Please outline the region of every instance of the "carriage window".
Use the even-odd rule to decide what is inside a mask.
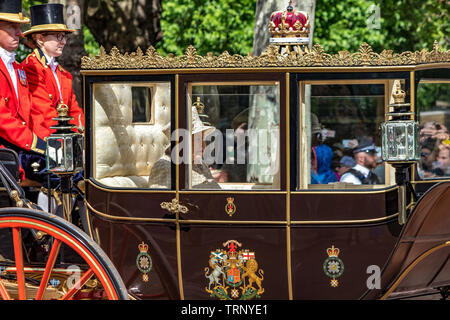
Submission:
[[[136,82],[134,83],[94,83],[93,88],[93,148],[93,177],[99,182],[107,186],[125,188],[148,188],[171,189],[171,164],[169,154],[170,144],[171,92],[170,83],[162,82],[146,83]],[[153,123],[148,120],[152,118],[150,112],[152,104],[154,108]]]
[[[314,84],[301,86],[302,94],[302,112],[303,124],[301,150],[301,168],[300,189],[313,189],[372,188],[376,185],[382,185],[386,184],[385,165],[381,159],[381,145],[380,124],[385,120],[385,83],[374,83],[372,84]]]
[[[278,83],[268,83],[228,85],[224,83],[212,85],[200,84],[191,84],[188,89],[187,97],[189,121],[188,126],[191,137],[189,150],[191,164],[186,167],[186,187],[193,189],[255,190],[266,189],[280,189],[279,170],[279,132],[280,112],[279,87]]]
[[[419,120],[419,126],[420,160],[418,166],[418,174],[421,179],[438,179],[450,177],[450,141],[449,137],[450,119],[450,82],[428,81],[421,81],[417,88],[417,106],[420,115]]]
[[[153,87],[145,87],[147,86],[140,87],[134,86],[131,88],[132,94],[132,118],[133,116],[132,123],[146,123],[153,124],[154,122],[153,116],[154,112],[152,100],[152,93]]]

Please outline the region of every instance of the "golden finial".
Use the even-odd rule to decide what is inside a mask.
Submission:
[[[68,111],[69,113],[68,106],[66,104],[60,103],[57,107],[56,109],[58,114],[58,117],[68,117]]]
[[[39,163],[35,162],[31,164],[32,169],[33,167],[33,172],[38,172],[39,167],[40,167]]]
[[[401,85],[400,82],[397,82],[396,84],[396,88],[394,92],[393,91],[394,103],[397,104],[401,104],[405,103],[405,98],[406,94],[404,90],[401,89]]]
[[[197,97],[197,101],[192,105],[196,107],[198,113],[201,114],[202,114],[205,107],[205,105],[200,101],[200,97]]]
[[[10,197],[16,202],[16,206],[19,207],[23,207],[24,205],[24,203],[22,199],[21,201],[19,194],[17,190],[12,190],[10,193]]]

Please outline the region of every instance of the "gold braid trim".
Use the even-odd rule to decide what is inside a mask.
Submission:
[[[108,54],[102,46],[98,56],[82,57],[81,70],[100,70],[121,69],[125,70],[136,69],[174,69],[197,68],[256,68],[279,67],[356,67],[379,66],[410,66],[422,64],[450,62],[450,50],[443,50],[436,40],[431,51],[424,49],[420,51],[396,53],[391,50],[384,50],[380,53],[376,53],[368,43],[362,43],[357,52],[340,51],[336,54],[328,54],[319,44],[315,44],[311,49],[307,48],[298,52],[290,50],[288,54],[283,53],[280,46],[270,44],[260,56],[231,54],[226,51],[217,57],[210,52],[205,56],[200,56],[194,46],[189,46],[183,55],[177,56],[170,54],[166,56],[161,55],[154,47],[150,46],[145,52],[139,47],[136,52],[122,54],[117,47],[113,47]]]

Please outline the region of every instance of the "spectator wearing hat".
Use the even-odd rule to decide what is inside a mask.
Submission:
[[[21,64],[27,75],[30,91],[32,95],[33,103],[42,114],[44,118],[42,125],[43,136],[48,136],[56,130],[50,128],[58,123],[52,119],[58,116],[56,110],[61,105],[67,106],[69,111],[69,116],[73,118],[70,123],[75,125],[81,133],[84,129],[84,118],[83,111],[78,104],[72,88],[72,78],[71,74],[59,65],[55,58],[61,56],[67,40],[67,35],[74,32],[74,30],[68,29],[63,20],[63,4],[50,4],[36,5],[30,7],[31,17],[31,28],[23,34],[28,40],[28,44],[35,49]]]
[[[339,164],[336,168],[337,173],[339,177],[339,179],[348,171],[353,168],[356,164],[355,160],[352,157],[348,156],[344,156],[340,159]]]
[[[30,98],[28,78],[22,67],[17,64],[15,60],[15,51],[18,47],[20,38],[22,35],[21,26],[30,20],[22,15],[22,0],[0,0],[0,146],[10,148],[16,151],[19,156],[21,167],[21,179],[27,178],[31,180],[38,180],[38,177],[34,176],[30,162],[24,161],[31,158],[35,158],[45,162],[45,154],[46,146],[45,137],[38,128],[38,124],[43,120],[42,115],[34,107]]]
[[[364,184],[378,184],[379,180],[377,176],[371,171],[377,167],[376,152],[375,145],[366,143],[358,145],[353,151],[356,164],[342,176],[340,181],[359,185]]]

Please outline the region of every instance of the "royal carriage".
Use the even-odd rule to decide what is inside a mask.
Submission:
[[[394,53],[388,49],[376,54],[366,42],[355,53],[326,54],[320,45],[308,46],[308,20],[306,14],[290,10],[271,15],[272,42],[260,56],[224,54],[200,56],[192,46],[181,56],[161,56],[154,48],[123,54],[116,48],[82,60],[83,96],[86,121],[83,210],[78,209],[79,223],[85,233],[61,218],[31,209],[6,208],[1,210],[0,223],[3,229],[11,230],[13,253],[3,261],[0,291],[3,298],[12,297],[4,283],[17,289],[18,298],[28,297],[34,290],[51,298],[95,297],[117,299],[226,299],[235,300],[268,299],[394,299],[438,294],[447,299],[450,282],[449,252],[450,248],[450,173],[436,166],[443,161],[424,162],[424,141],[430,138],[440,145],[434,152],[450,147],[448,133],[444,129],[449,126],[450,53],[435,46],[429,51]],[[372,168],[379,178],[375,184],[354,184],[339,181],[338,177],[325,181],[319,175],[339,165],[339,158],[353,156],[352,149],[367,142],[374,146],[377,162]],[[20,250],[21,232],[25,228],[30,229],[31,238],[39,242],[39,231],[46,236],[46,251],[40,253],[40,263],[35,264]],[[67,283],[71,274],[63,258],[67,258],[72,266],[81,266],[77,289],[70,289]],[[198,144],[193,138],[199,128],[209,134]],[[62,258],[58,251],[62,243],[69,248]]]

